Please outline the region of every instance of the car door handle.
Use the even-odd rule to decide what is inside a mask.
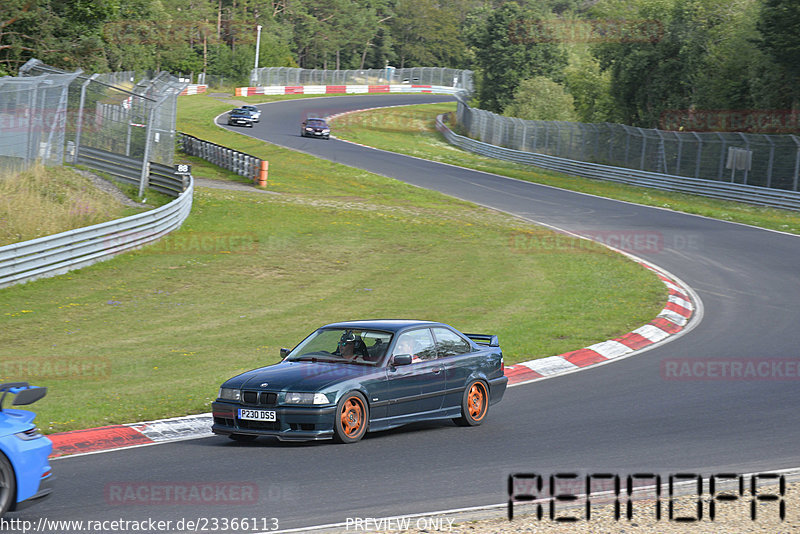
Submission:
[[[442,370],[442,368],[437,368],[433,370],[433,374],[439,374]]]

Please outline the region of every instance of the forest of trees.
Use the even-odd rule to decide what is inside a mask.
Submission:
[[[3,0],[0,10],[0,75],[11,75],[32,56],[63,69],[83,68],[87,72],[134,70],[164,70],[184,74],[205,72],[245,84],[255,59],[256,25],[263,26],[258,65],[337,69],[432,66],[470,69],[476,71],[476,104],[484,109],[529,118],[623,123],[656,128],[666,110],[796,110],[782,116],[782,130],[796,131],[800,92],[800,0],[184,0]]]

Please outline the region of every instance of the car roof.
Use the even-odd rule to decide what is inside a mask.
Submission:
[[[333,323],[324,326],[323,328],[345,328],[378,330],[392,332],[397,332],[411,327],[434,326],[448,326],[443,323],[423,320],[393,319],[375,319],[373,320],[358,320]]]

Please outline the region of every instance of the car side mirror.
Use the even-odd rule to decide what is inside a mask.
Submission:
[[[412,363],[412,356],[409,354],[399,354],[393,356],[393,365],[396,366],[408,365]]]
[[[280,351],[280,355],[282,360],[284,359],[290,354],[291,350],[292,349],[285,348],[281,348]]]

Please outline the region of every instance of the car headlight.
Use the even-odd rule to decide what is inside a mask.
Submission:
[[[220,388],[218,396],[220,399],[227,400],[239,401],[241,397],[241,394],[239,389],[230,388],[226,388],[222,387],[224,388]]]
[[[330,129],[324,129],[323,128],[322,133],[329,133],[330,131]]]
[[[312,404],[316,405],[329,403],[327,396],[322,393],[305,393],[289,392],[291,393],[286,393],[284,402],[288,404]]]

